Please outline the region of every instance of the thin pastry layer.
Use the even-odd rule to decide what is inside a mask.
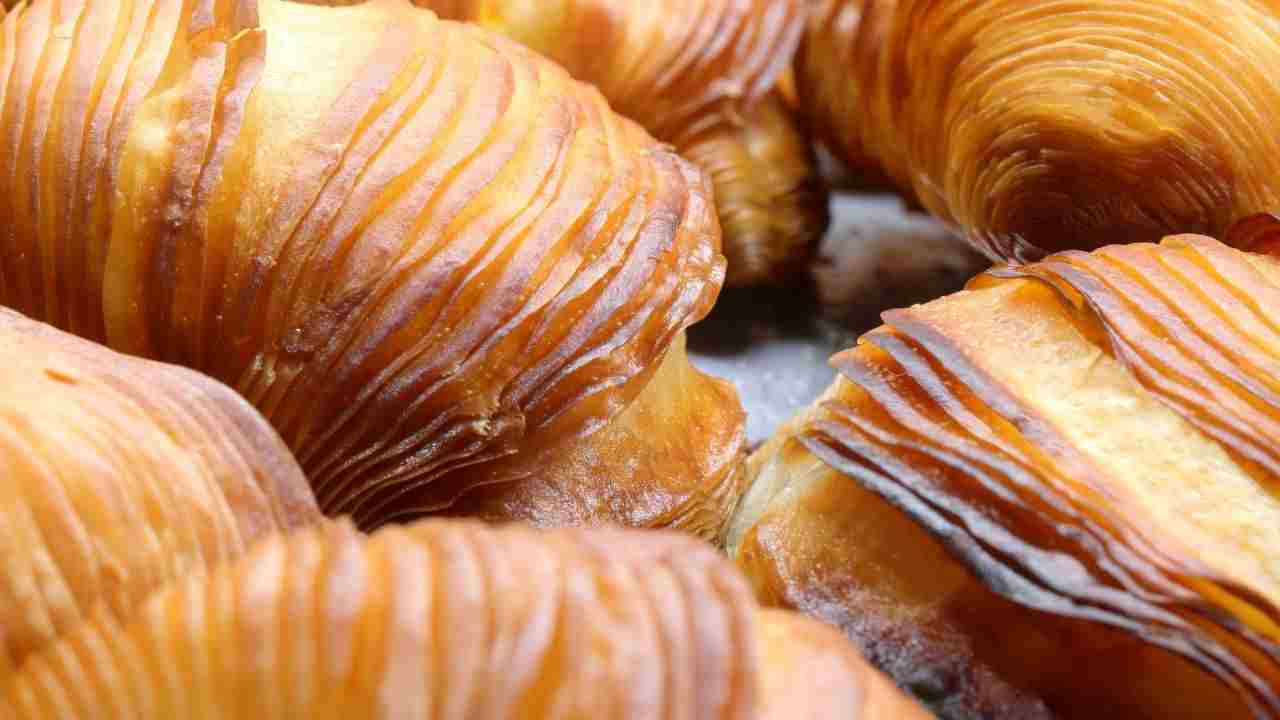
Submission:
[[[885,313],[886,325],[832,360],[842,376],[823,399],[752,460],[753,486],[730,532],[730,544],[766,598],[828,616],[886,655],[882,663],[905,683],[913,666],[934,666],[942,704],[1001,717],[1022,717],[1010,692],[1058,717],[1136,717],[1280,717],[1280,571],[1273,559],[1280,544],[1279,435],[1268,429],[1280,414],[1275,382],[1280,365],[1280,328],[1271,309],[1280,306],[1280,263],[1197,236],[1173,236],[1158,246],[1139,244],[1057,255],[1041,263],[995,270],[971,283],[969,290],[925,305]]]
[[[652,718],[683,719],[856,718],[867,720],[922,718],[926,715],[857,657],[843,637],[814,620],[757,608],[746,585],[722,554],[684,534],[611,530],[539,532],[525,527],[496,528],[472,522],[430,520],[362,536],[342,522],[263,543],[251,556],[204,579],[183,582],[154,598],[141,618],[127,626],[107,622],[82,631],[31,662],[8,686],[0,716],[6,720],[46,718],[369,718]]]
[[[121,350],[194,367],[230,384],[260,409],[294,451],[326,512],[349,513],[363,526],[442,509],[475,485],[512,481],[608,425],[643,393],[680,337],[713,303],[725,271],[709,181],[699,170],[611,111],[599,93],[520,45],[473,26],[444,21],[401,0],[380,0],[333,8],[276,0],[36,0],[5,16],[0,55],[0,303]],[[700,398],[728,423],[738,422],[736,398],[709,382]],[[665,438],[686,433],[681,426],[648,427],[642,452],[661,464]],[[739,450],[710,443],[687,451],[718,459]],[[676,494],[706,479],[675,477]],[[708,437],[734,441],[729,429]]]
[[[0,307],[0,683],[29,656],[90,619],[105,615],[126,621],[152,592],[170,581],[240,557],[252,543],[271,534],[316,522],[321,517],[303,474],[279,438],[261,416],[231,389],[188,369],[127,357]]]

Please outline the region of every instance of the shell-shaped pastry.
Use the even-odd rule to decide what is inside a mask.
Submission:
[[[105,615],[124,622],[153,592],[167,582],[242,556],[249,544],[269,534],[315,522],[321,517],[302,473],[270,426],[237,394],[213,380],[187,369],[128,357],[0,308],[0,683],[29,656],[87,620]]]
[[[925,305],[884,314],[886,324],[832,360],[842,375],[824,397],[752,459],[754,482],[730,534],[730,546],[765,598],[839,621],[896,678],[947,705],[991,717],[1280,718],[1280,323],[1280,260],[1235,250],[1207,237],[1183,234],[1161,242],[1062,253],[1037,264],[995,270],[973,281],[968,290]]]
[[[800,100],[819,134],[855,166],[877,165],[933,213],[962,228],[975,245],[994,258],[1032,260],[1063,249],[1092,249],[1115,241],[1154,242],[1170,233],[1197,232],[1219,237],[1234,220],[1280,206],[1280,136],[1268,130],[1280,107],[1280,85],[1273,70],[1280,55],[1280,8],[1265,0],[818,0],[796,61]]]
[[[442,20],[401,0],[378,0],[332,8],[275,0],[36,0],[5,17],[0,69],[0,302],[123,351],[191,366],[231,384],[261,410],[297,456],[326,511],[348,513],[365,526],[445,507],[472,486],[530,476],[545,462],[608,424],[647,390],[663,361],[685,362],[669,350],[714,301],[725,268],[710,187],[705,175],[609,109],[601,95],[524,47],[476,27]],[[709,380],[700,399],[735,423],[733,393]],[[686,436],[675,426],[648,428],[642,454],[662,455],[668,435]],[[689,451],[719,457],[739,450],[706,446]],[[667,479],[683,491],[705,478]],[[659,485],[655,502],[673,504]]]
[[[155,597],[135,623],[106,623],[85,629],[29,663],[5,690],[4,720],[51,718],[280,718],[337,719],[588,718],[683,719],[828,718],[880,720],[926,716],[860,659],[837,632],[812,620],[755,607],[749,588],[722,554],[686,535],[609,530],[541,532],[522,527],[497,528],[464,521],[431,520],[361,536],[345,523],[333,523],[261,544],[249,557],[206,578],[184,582]]]
[[[805,27],[806,0],[427,0],[413,0],[447,18],[473,22],[513,38],[562,64],[574,77],[599,87],[614,109],[631,118],[707,171],[712,179],[723,235],[729,285],[783,282],[800,277],[827,222],[826,196],[806,134],[778,88]]]

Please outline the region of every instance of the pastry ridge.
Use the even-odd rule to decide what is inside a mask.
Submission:
[[[274,0],[87,0],[75,3],[38,0],[8,13],[0,137],[0,217],[6,220],[0,302],[126,352],[184,364],[232,384],[272,422],[308,472],[322,507],[369,525],[446,507],[473,486],[527,477],[551,452],[584,440],[637,400],[685,327],[707,313],[725,276],[708,177],[608,108],[601,94],[514,42],[394,0],[331,8]],[[736,404],[736,399],[707,391],[705,402]]]
[[[241,398],[220,383],[187,369],[124,356],[0,307],[0,508],[0,672],[0,682],[31,656],[84,623],[104,615],[127,622],[152,592],[174,579],[239,558],[257,539],[319,521],[320,513],[301,470],[271,427]]]

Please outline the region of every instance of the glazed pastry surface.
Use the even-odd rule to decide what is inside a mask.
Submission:
[[[900,681],[936,694],[940,708],[995,716],[1272,717],[1279,715],[1280,573],[1273,560],[1280,543],[1280,425],[1280,326],[1270,308],[1280,307],[1280,261],[1237,251],[1206,237],[1183,234],[1162,241],[1056,255],[1041,263],[995,270],[971,282],[969,290],[924,305],[885,313],[886,324],[831,361],[842,375],[821,399],[751,460],[752,486],[729,532],[730,547],[765,599],[837,621]]]
[[[637,121],[657,138],[668,143],[710,175],[724,237],[728,285],[786,283],[801,278],[827,222],[827,200],[807,136],[787,95],[789,66],[804,27],[808,6],[803,0],[413,0],[446,18],[468,21],[509,36],[564,66],[574,77],[598,87],[616,111]]]
[[[1091,250],[1124,237],[1127,242],[1155,242],[1167,234],[1193,232],[1219,237],[1235,220],[1280,205],[1280,142],[1270,129],[1280,107],[1280,87],[1271,71],[1280,55],[1280,4],[1265,0],[817,0],[795,65],[800,103],[819,135],[854,167],[881,169],[932,213],[960,228],[974,245],[995,259],[1033,260],[1066,248]]]
[[[168,582],[240,557],[252,543],[268,535],[316,522],[321,517],[303,474],[277,435],[254,409],[227,387],[190,370],[122,355],[0,308],[0,569],[0,683],[25,659],[88,620],[104,616],[127,621],[150,594]]]
[[[140,619],[126,626],[108,622],[86,629],[29,664],[7,689],[11,703],[0,709],[3,718],[241,718],[591,718],[854,718],[865,720],[927,717],[857,656],[839,633],[813,620],[755,606],[748,587],[718,551],[685,535],[610,530],[542,532],[515,526],[497,529],[470,522],[429,520],[360,537],[347,523],[334,523],[262,544],[250,557],[207,578],[183,582],[153,599]]]
[[[709,310],[724,276],[710,184],[704,174],[609,109],[600,94],[522,46],[477,27],[445,21],[399,0],[332,8],[275,0],[38,0],[7,15],[0,47],[0,303],[120,350],[193,367],[229,383],[261,410],[295,453],[326,512],[351,514],[363,527],[442,508],[473,487],[525,478],[607,426],[645,393],[665,361],[676,375],[695,375],[678,350],[683,329]],[[649,464],[667,463],[666,438],[678,432],[692,472],[739,452],[734,427],[718,428],[701,447],[678,426],[653,426],[633,448]],[[734,395],[708,379],[688,398],[730,424],[741,422]],[[679,499],[706,477],[667,477]],[[678,504],[659,483],[652,502],[664,508]]]

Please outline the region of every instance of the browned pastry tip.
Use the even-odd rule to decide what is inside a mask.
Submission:
[[[727,285],[790,284],[803,277],[813,257],[814,249],[828,223],[828,198],[822,181],[817,173],[814,152],[788,104],[776,91],[745,111],[742,117],[680,146],[682,154],[707,171],[712,178],[728,264]]]
[[[745,415],[729,382],[702,374],[689,363],[683,337],[674,343],[653,378],[633,403],[603,429],[521,472],[521,480],[475,487],[450,508],[448,514],[482,518],[494,521],[518,519],[543,527],[586,526],[621,523],[627,526],[680,529],[713,541],[721,538],[727,521],[744,488]],[[663,441],[659,453],[644,450],[654,442],[654,428],[681,428]]]
[[[805,131],[782,94],[788,89],[787,71],[804,25],[807,8],[804,0],[550,0],[414,0],[448,18],[468,21],[507,35],[562,64],[574,77],[599,87],[614,109],[633,119],[710,173],[724,236],[728,285],[787,283],[799,279],[826,224],[826,196]]]
[[[842,375],[823,397],[750,459],[750,488],[728,532],[729,548],[766,602],[810,612],[840,625],[878,665],[946,716],[1093,718],[1280,717],[1280,576],[1273,561],[1280,542],[1280,329],[1280,260],[1234,250],[1207,237],[1182,234],[1156,245],[1136,244],[1052,256],[1041,263],[996,269],[970,283],[969,290],[923,305],[885,313],[886,324],[831,361]]]
[[[153,598],[140,618],[126,625],[108,621],[78,632],[54,649],[34,659],[6,687],[0,715],[8,720],[47,718],[363,718],[660,718],[911,718],[911,705],[855,656],[842,638],[814,621],[756,609],[748,588],[727,560],[711,547],[682,534],[609,530],[540,532],[524,527],[495,528],[472,522],[432,520],[362,536],[341,521],[261,544],[250,556],[209,576],[178,584]],[[789,717],[761,696],[772,691],[806,711]]]
[[[0,55],[0,302],[118,349],[193,367],[231,384],[263,412],[297,456],[326,511],[351,514],[363,527],[445,508],[473,486],[516,479],[608,427],[647,387],[683,331],[708,311],[725,277],[712,191],[705,174],[608,108],[599,93],[517,43],[395,0],[331,8],[279,0],[37,0],[5,17]],[[690,473],[737,452],[735,427],[719,428],[700,449],[680,426],[653,426],[631,448],[647,462],[667,465],[667,442],[696,457]],[[721,391],[704,396],[717,418],[740,423],[735,396]],[[669,479],[679,489],[704,480],[686,475]]]
[[[1175,232],[1201,232],[1218,237],[1238,218],[1275,208],[1280,200],[1277,134],[1268,130],[1280,105],[1280,89],[1271,70],[1279,56],[1270,29],[1280,17],[1273,2],[1250,0],[818,0],[797,56],[797,83],[802,105],[819,135],[855,167],[878,166],[933,213],[962,229],[974,244],[995,259],[1033,260],[1062,249],[1092,249],[1115,241],[1152,242]]]
[[[27,658],[87,620],[104,615],[121,620],[129,618],[149,594],[168,581],[238,558],[250,544],[269,534],[315,522],[320,516],[304,476],[274,431],[243,399],[221,384],[190,370],[124,356],[0,307],[0,569],[0,683]]]

